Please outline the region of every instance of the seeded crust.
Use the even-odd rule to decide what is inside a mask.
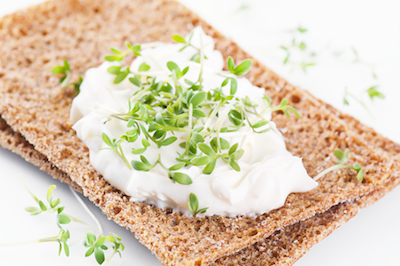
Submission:
[[[348,125],[340,118],[342,114],[305,92],[290,85],[284,80],[253,59],[253,68],[247,77],[256,85],[264,88],[277,101],[284,97],[303,115],[302,119],[288,119],[282,115],[275,115],[274,120],[283,132],[288,149],[292,154],[302,157],[308,173],[312,176],[333,164],[333,149],[338,148],[350,148],[352,153],[351,162],[358,161],[365,171],[364,183],[358,182],[351,171],[340,171],[327,175],[320,180],[318,188],[306,193],[292,193],[282,208],[254,218],[244,217],[230,218],[217,216],[198,218],[191,218],[144,203],[131,203],[128,198],[111,187],[89,164],[88,150],[71,129],[68,114],[73,95],[72,90],[63,90],[56,85],[57,79],[50,74],[51,67],[59,63],[65,58],[75,67],[74,72],[83,75],[86,69],[100,64],[110,47],[122,47],[125,41],[136,42],[169,41],[173,33],[187,34],[195,25],[202,25],[206,32],[217,40],[216,47],[226,56],[231,55],[237,60],[250,57],[234,43],[222,36],[194,14],[178,3],[169,1],[107,0],[103,1],[87,0],[49,2],[3,18],[0,22],[0,50],[2,54],[0,65],[0,112],[3,118],[13,130],[22,134],[33,147],[81,187],[84,195],[96,204],[111,218],[119,224],[127,228],[166,265],[202,265],[264,239],[280,228],[323,212],[335,205],[367,194],[384,185],[392,178],[397,181],[400,167],[398,158],[392,157],[381,148],[387,146],[398,147],[387,140],[382,138],[371,129],[362,127],[355,119]],[[368,137],[380,138],[378,146],[368,146]],[[356,130],[362,130],[364,136],[357,134]]]

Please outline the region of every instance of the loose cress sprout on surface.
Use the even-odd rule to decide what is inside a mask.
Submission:
[[[61,83],[62,88],[69,87],[67,86],[73,85],[74,87],[75,92],[78,93],[80,92],[80,85],[82,84],[83,80],[81,76],[79,76],[78,81],[70,83],[69,84],[69,80],[71,77],[71,71],[70,66],[67,60],[64,60],[64,64],[63,65],[59,65],[52,68],[52,73],[57,75],[61,75],[61,77],[59,81],[59,83]]]
[[[197,196],[195,194],[191,193],[189,197],[188,207],[193,217],[197,217],[195,216],[199,213],[205,213],[207,211],[208,207],[200,209],[199,211],[198,207],[199,209],[199,204]]]
[[[359,181],[363,181],[363,170],[360,165],[360,164],[356,162],[353,166],[351,165],[346,165],[347,162],[349,158],[349,151],[347,148],[343,153],[343,151],[339,149],[334,149],[334,154],[338,160],[335,165],[326,169],[319,174],[314,178],[315,181],[319,179],[319,178],[332,171],[342,169],[351,169],[356,171],[357,173],[357,178]]]
[[[70,231],[63,228],[63,226],[68,224],[72,221],[86,225],[93,228],[93,226],[78,219],[63,212],[65,208],[64,206],[60,206],[60,199],[53,200],[52,192],[57,186],[51,185],[48,189],[46,198],[48,203],[48,206],[42,201],[37,198],[24,182],[26,188],[36,202],[38,203],[39,207],[26,207],[25,210],[35,216],[45,212],[56,213],[57,217],[57,225],[61,231],[55,236],[35,240],[16,243],[1,244],[0,247],[33,243],[50,242],[59,242],[59,256],[63,250],[67,258],[70,254],[69,246],[67,242],[70,238]],[[100,223],[75,192],[71,189],[71,191],[82,206],[95,221],[98,227],[100,233],[97,237],[93,234],[89,232],[86,233],[86,237],[84,245],[89,248],[85,255],[87,257],[94,254],[96,261],[100,264],[109,262],[114,255],[118,253],[121,257],[121,251],[124,251],[124,246],[121,242],[121,238],[115,234],[112,233],[108,236],[103,236],[102,228]],[[104,251],[110,248],[105,245],[105,241],[111,242],[110,246],[113,251],[105,260]]]
[[[186,174],[179,172],[182,167],[191,165],[203,167],[203,174],[212,174],[218,160],[222,160],[230,165],[235,171],[240,171],[240,167],[237,161],[243,156],[244,150],[239,148],[238,143],[231,143],[222,137],[223,133],[234,132],[247,125],[256,133],[264,133],[270,130],[267,126],[269,121],[264,118],[266,114],[280,110],[290,117],[289,111],[300,117],[297,111],[292,107],[287,105],[288,101],[284,99],[279,106],[272,107],[270,99],[265,96],[266,107],[261,111],[256,109],[257,105],[249,97],[241,98],[235,96],[238,87],[236,77],[247,74],[250,70],[252,61],[248,59],[236,65],[232,57],[227,60],[228,71],[222,71],[216,74],[225,78],[219,87],[207,91],[203,90],[203,76],[204,60],[208,60],[203,51],[203,47],[197,47],[191,43],[193,31],[187,41],[183,36],[173,35],[173,40],[183,45],[179,52],[191,46],[195,51],[190,61],[200,63],[200,73],[196,80],[185,79],[185,74],[189,71],[189,66],[182,69],[175,63],[171,61],[166,64],[169,72],[163,73],[169,75],[170,79],[165,81],[157,81],[156,76],[160,71],[152,72],[149,66],[143,63],[137,72],[130,70],[128,66],[109,67],[108,72],[115,75],[114,83],[119,84],[131,73],[129,81],[140,88],[129,100],[129,112],[122,114],[111,114],[109,119],[115,118],[125,121],[129,130],[123,135],[115,139],[111,139],[104,132],[102,137],[108,148],[116,152],[128,167],[140,171],[149,171],[157,165],[165,169],[170,179],[180,184],[187,185],[192,183],[191,178]],[[144,154],[152,142],[159,148],[170,145],[178,139],[174,136],[166,137],[169,133],[182,132],[187,133],[187,140],[178,144],[182,149],[176,158],[177,164],[170,166],[163,164],[161,156],[153,163],[149,162]],[[133,154],[141,154],[140,161],[134,160],[129,163],[122,151],[121,144],[126,141],[130,143],[138,141],[139,134],[143,136],[141,141],[142,147],[131,150]],[[127,43],[128,50],[122,52],[112,48],[114,55],[104,57],[109,61],[122,61],[125,55],[133,52],[136,56],[140,56],[140,45],[132,45]],[[222,90],[224,86],[229,86],[229,95],[224,94]],[[249,116],[256,116],[259,121],[251,122]],[[227,119],[231,123],[227,126],[223,126]],[[222,109],[225,115],[219,114]],[[131,47],[137,47],[135,51]]]
[[[370,111],[364,101],[353,94],[349,92],[348,92],[347,88],[345,88],[345,92],[343,98],[343,104],[346,105],[350,105],[349,100],[349,98],[351,98],[360,104],[364,108],[368,111]],[[372,101],[376,98],[385,99],[385,95],[382,93],[378,91],[378,85],[374,86],[373,86],[364,91],[365,92],[366,92],[371,100]]]

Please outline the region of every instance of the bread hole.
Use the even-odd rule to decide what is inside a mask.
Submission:
[[[45,57],[42,61],[44,65],[45,64],[48,63],[50,60],[46,58]]]
[[[173,210],[171,207],[165,207],[164,210],[165,214],[169,215],[170,214],[174,211]]]
[[[0,78],[4,77],[5,75],[5,73],[4,72],[0,72]]]
[[[48,35],[48,33],[45,29],[43,32],[42,30],[42,36],[44,36]]]
[[[112,210],[114,213],[116,215],[120,213],[122,209],[119,207],[114,207]]]
[[[32,62],[31,59],[27,58],[26,57],[26,61],[29,66]]]
[[[256,229],[250,229],[247,233],[248,236],[251,237],[252,237],[258,234],[258,230]]]
[[[95,202],[96,205],[99,205],[100,201],[99,199],[96,199]]]
[[[294,103],[299,103],[301,99],[300,98],[298,95],[294,95],[291,97],[291,101]]]
[[[93,10],[94,13],[99,13],[99,11],[100,11],[98,7],[95,7]]]
[[[177,226],[178,224],[179,226],[179,221],[178,220],[174,218],[174,219],[171,220],[170,225],[173,227]]]
[[[285,113],[281,110],[279,110],[275,112],[277,115],[282,115]]]

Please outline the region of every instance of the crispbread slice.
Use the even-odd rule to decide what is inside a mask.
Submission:
[[[34,147],[81,187],[84,194],[116,222],[132,231],[139,240],[156,254],[162,263],[169,265],[202,265],[267,237],[277,229],[327,210],[333,205],[359,197],[372,191],[399,173],[399,163],[384,152],[368,147],[363,139],[344,126],[326,105],[301,91],[288,85],[285,81],[255,61],[249,77],[255,84],[266,88],[277,101],[286,94],[303,116],[302,120],[290,119],[278,115],[273,118],[284,131],[288,149],[294,154],[302,157],[308,173],[312,176],[333,163],[329,157],[334,149],[349,147],[353,154],[352,161],[356,160],[364,167],[366,179],[361,185],[350,172],[330,174],[321,179],[319,187],[307,193],[291,194],[282,208],[254,218],[245,217],[229,218],[216,216],[201,218],[191,218],[144,203],[131,203],[128,198],[112,188],[89,164],[87,149],[76,136],[69,123],[68,116],[72,92],[55,87],[56,78],[51,76],[50,69],[63,58],[67,58],[77,73],[83,74],[88,67],[99,65],[110,46],[122,47],[124,41],[145,42],[157,40],[168,41],[173,33],[186,34],[194,25],[202,25],[206,32],[217,40],[217,47],[225,56],[232,55],[237,61],[249,56],[191,12],[176,2],[154,0],[150,1],[107,0],[99,2],[94,0],[50,2],[4,18],[0,23],[0,48],[2,52],[0,88],[2,92],[0,103],[0,112],[8,124],[16,131],[21,133]]]
[[[375,202],[392,189],[399,184],[400,179],[392,179],[383,186],[353,202],[347,202],[339,204],[322,213],[315,215],[315,216],[286,227],[275,232],[270,236],[233,254],[225,256],[210,264],[211,265],[291,265],[307,252],[311,247],[326,237],[334,230],[355,216],[359,210]],[[45,156],[36,151],[33,146],[26,141],[20,134],[13,131],[0,116],[0,145],[18,154],[28,161],[39,167],[50,174],[55,178],[67,183],[77,191],[82,192],[81,188],[64,173],[52,165]],[[388,147],[382,149],[394,156],[398,156],[397,149],[392,148],[399,145],[393,144]],[[375,141],[381,141],[382,138],[374,138],[367,140],[371,145]],[[353,120],[349,116],[346,120]]]

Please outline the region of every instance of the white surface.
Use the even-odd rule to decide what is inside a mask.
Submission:
[[[207,0],[199,1],[181,0],[224,34],[230,37],[246,50],[258,59],[293,83],[307,89],[320,98],[330,103],[342,111],[347,112],[394,140],[400,143],[400,111],[396,110],[396,102],[400,95],[400,86],[397,80],[400,72],[400,2],[393,0],[370,1],[352,0],[280,0],[250,1],[230,0]],[[400,189],[398,188],[374,205],[364,210],[354,219],[333,233],[304,256],[296,265],[300,266],[327,265],[400,265],[400,245],[397,240],[400,235],[398,224],[400,217],[400,210],[397,203],[400,199]],[[44,198],[49,184],[58,184],[54,194],[60,198],[66,207],[66,212],[93,223],[73,197],[66,186],[56,181],[10,152],[0,148],[0,164],[2,168],[3,188],[1,198],[0,243],[34,239],[49,236],[58,232],[52,217],[32,217],[24,211],[24,207],[35,204],[23,186],[20,175],[24,177],[26,181],[37,196]],[[56,243],[42,243],[19,246],[0,248],[0,265],[72,265],[97,265],[93,258],[84,258],[85,248],[78,243],[71,248],[71,258],[57,257],[58,247]],[[102,223],[106,233],[111,231],[123,237],[126,248],[122,259],[114,258],[109,265],[160,265],[160,263],[126,231],[107,219],[97,208],[88,203]],[[293,35],[286,31],[301,26],[309,30],[306,34],[298,35],[317,55],[313,61],[318,64],[309,68],[307,75],[299,68],[291,64],[283,65],[284,53],[278,46],[289,44]],[[343,106],[342,99],[345,87],[354,94],[359,95],[370,86],[378,84],[386,96],[385,100],[376,99],[372,104],[364,93],[365,101],[374,116],[350,99],[350,107]],[[27,5],[40,2],[40,0],[9,1],[0,0],[0,15],[12,12]],[[371,64],[376,64],[375,69],[378,79],[373,79],[370,67],[365,64],[353,63],[352,47],[356,48],[362,60]],[[75,239],[87,229],[79,225],[70,226]],[[343,51],[341,57],[335,57],[332,53]],[[301,60],[303,55],[299,53],[294,56]]]

